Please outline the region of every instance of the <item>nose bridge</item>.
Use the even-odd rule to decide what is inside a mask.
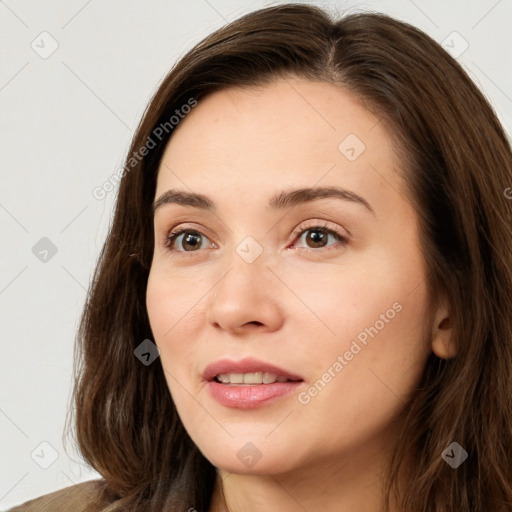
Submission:
[[[248,265],[252,265],[260,259],[260,265],[262,260],[263,260],[262,256],[264,252],[263,244],[250,235],[248,235],[236,246],[235,251],[236,255]]]
[[[244,295],[250,294],[265,281],[266,266],[268,263],[268,252],[264,251],[263,244],[258,241],[252,236],[248,235],[243,238],[241,242],[234,246],[232,250],[232,254],[228,258],[228,263],[229,273],[224,280],[230,289],[230,293],[237,293],[241,292]],[[218,285],[222,285],[222,282]]]
[[[262,211],[258,208],[254,208],[249,204],[244,205],[239,203],[239,197],[236,202],[230,205],[229,216],[234,221],[229,224],[229,231],[224,247],[225,252],[220,259],[224,270],[223,274],[228,273],[216,286],[217,296],[223,292],[226,286],[227,298],[236,293],[241,304],[247,296],[252,295],[252,300],[256,299],[255,294],[263,300],[271,298],[265,295],[275,278],[267,267],[272,266],[276,259],[275,248],[276,234],[262,218]]]
[[[270,251],[264,251],[263,245],[251,235],[246,235],[237,245],[233,245],[225,262],[223,277],[215,286],[214,293],[217,304],[222,303],[229,308],[250,310],[255,306],[260,308],[272,301],[271,286],[272,274],[267,267],[270,263]]]
[[[251,272],[255,266],[263,271],[264,266],[262,262],[269,254],[269,249],[272,242],[273,232],[268,230],[266,223],[262,217],[262,211],[257,207],[253,208],[249,201],[242,202],[241,197],[238,197],[229,207],[226,214],[231,221],[228,225],[229,232],[225,241],[228,251],[227,258],[229,267],[235,266],[237,271],[242,270],[249,265]],[[267,247],[266,252],[263,246]]]

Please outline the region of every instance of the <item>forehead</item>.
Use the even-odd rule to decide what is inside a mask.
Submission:
[[[336,85],[289,77],[258,87],[229,88],[217,91],[199,100],[198,105],[180,122],[166,148],[160,166],[157,185],[157,195],[172,187],[188,187],[196,192],[217,190],[227,187],[234,192],[267,190],[266,195],[278,188],[302,187],[340,185],[355,188],[370,184],[377,185],[396,164],[390,138],[379,119],[363,107],[352,94]]]

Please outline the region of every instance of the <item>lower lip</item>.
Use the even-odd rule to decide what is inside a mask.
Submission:
[[[303,381],[267,384],[245,385],[238,385],[222,384],[216,381],[211,381],[207,383],[209,391],[213,398],[226,407],[245,409],[255,408],[269,403],[280,397],[293,393]]]

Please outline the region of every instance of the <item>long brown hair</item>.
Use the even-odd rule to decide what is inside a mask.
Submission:
[[[77,336],[77,378],[74,391],[75,423],[78,445],[86,461],[103,476],[110,504],[105,510],[169,511],[208,510],[217,471],[190,439],[181,422],[170,395],[159,359],[147,367],[134,356],[134,350],[144,339],[153,339],[144,299],[154,245],[152,205],[159,162],[172,133],[171,116],[213,91],[231,86],[259,86],[281,76],[294,75],[308,79],[333,83],[353,93],[385,123],[394,139],[408,193],[421,221],[421,248],[428,268],[427,281],[435,305],[441,296],[448,298],[457,356],[445,361],[432,354],[427,362],[422,381],[408,407],[407,417],[386,478],[386,498],[394,495],[405,512],[512,511],[512,203],[505,192],[512,184],[512,157],[507,138],[492,108],[458,63],[432,39],[415,27],[382,14],[356,13],[334,20],[320,8],[298,4],[286,4],[254,11],[212,33],[187,53],[171,70],[151,100],[135,133],[119,188],[113,222],[99,258]],[[455,470],[442,459],[442,452],[454,441],[467,451],[468,459]],[[397,484],[405,461],[413,460],[400,489]],[[139,156],[151,138],[153,147]]]

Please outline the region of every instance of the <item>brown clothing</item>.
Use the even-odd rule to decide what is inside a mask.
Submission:
[[[110,503],[102,497],[105,484],[104,480],[93,480],[70,486],[65,488],[27,501],[20,505],[10,509],[8,512],[99,512]]]

